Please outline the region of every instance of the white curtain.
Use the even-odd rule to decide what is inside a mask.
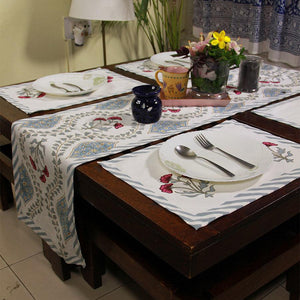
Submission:
[[[239,42],[252,54],[268,53],[268,58],[272,61],[286,63],[293,67],[300,67],[300,0],[194,0],[193,33],[195,37],[199,37],[200,33],[207,33],[214,30],[225,30],[227,34],[233,38],[240,38]]]

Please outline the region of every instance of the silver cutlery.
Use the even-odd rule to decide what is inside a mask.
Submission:
[[[231,172],[223,167],[212,161],[204,157],[196,155],[196,153],[189,148],[183,145],[178,145],[175,147],[175,151],[180,155],[186,158],[199,158],[204,160],[210,163],[222,171],[226,174],[231,177],[232,177],[236,176]]]
[[[67,85],[71,87],[74,87],[80,90],[81,91],[87,91],[83,89],[79,86],[71,83],[64,83],[62,84]]]
[[[59,86],[54,83],[50,83],[50,86],[55,88],[58,89],[63,90],[67,93],[74,92],[72,91],[71,91],[63,87]]]
[[[225,154],[233,159],[234,159],[246,167],[251,169],[256,167],[256,166],[244,160],[229,153],[217,147],[208,141],[203,134],[198,134],[200,135],[195,136],[195,140],[204,148],[208,150],[212,150],[216,149]]]

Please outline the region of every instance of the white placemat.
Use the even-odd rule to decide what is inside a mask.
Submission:
[[[32,88],[32,82],[9,86],[0,88],[0,95],[15,106],[26,113],[31,113],[53,109],[57,109],[95,100],[128,92],[131,92],[133,87],[144,84],[138,81],[121,75],[106,69],[97,68],[99,69],[90,70],[83,73],[89,74],[98,74],[107,77],[107,83],[95,91],[89,94],[69,97],[63,96],[54,96],[39,92]]]
[[[155,72],[160,68],[155,64],[151,63],[150,59],[145,59],[147,60],[136,61],[134,62],[117,65],[116,68],[122,69],[122,70],[136,74],[142,76],[155,80]]]
[[[298,128],[300,128],[300,96],[293,98],[285,101],[267,106],[259,109],[253,110],[253,112],[264,117],[284,123],[292,126]]]
[[[268,170],[262,175],[252,179],[244,181],[231,183],[222,183],[210,182],[192,179],[172,172],[163,165],[160,161],[158,153],[161,144],[155,145],[120,157],[109,161],[99,162],[104,168],[130,185],[163,207],[177,215],[190,225],[197,229],[205,225],[219,217],[232,212],[276,190],[299,177],[300,173],[300,145],[296,143],[278,137],[235,121],[227,121],[219,125],[204,131],[220,131],[226,134],[233,132],[238,133],[241,137],[248,137],[256,140],[268,148],[273,157],[273,162]]]

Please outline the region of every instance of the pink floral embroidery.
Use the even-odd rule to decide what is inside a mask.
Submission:
[[[160,177],[160,182],[165,183],[169,183],[170,179],[171,181],[172,175],[173,174],[167,174]]]
[[[122,118],[117,116],[113,116],[111,117],[110,117],[106,120],[122,120]]]
[[[207,197],[212,197],[215,192],[214,185],[208,182],[190,178],[183,175],[165,174],[160,177],[160,182],[165,183],[159,187],[161,192],[170,194],[173,193],[188,195],[193,197],[203,193]]]
[[[180,112],[180,109],[168,109],[170,112],[175,113]]]
[[[47,166],[45,166],[42,172],[48,177],[49,177],[49,172]]]
[[[39,92],[33,89],[23,88],[22,90],[18,91],[19,96],[17,97],[21,99],[36,98],[41,98],[45,96],[47,94],[43,92]]]
[[[43,92],[41,93],[36,97],[39,98],[43,97],[47,94]]]
[[[117,130],[118,129],[124,126],[123,124],[119,123],[115,123],[114,126]]]
[[[49,177],[49,171],[46,164],[45,166],[44,163],[44,156],[40,148],[42,142],[38,142],[34,141],[30,144],[33,144],[33,148],[32,152],[33,158],[30,154],[29,159],[31,164],[34,170],[38,172],[39,176],[39,178],[44,184],[46,181],[46,177]]]
[[[173,193],[173,192],[171,188],[173,184],[169,183],[167,184],[165,184],[160,186],[160,190],[165,193]]]
[[[108,119],[101,117],[96,118],[92,121],[95,122],[92,126],[92,128],[97,128],[110,126],[114,126],[115,129],[118,129],[124,126],[123,124],[119,122],[115,122],[116,120],[121,122],[122,118],[118,116],[113,116],[111,117],[106,118]],[[94,121],[102,121],[106,123],[99,122],[96,122]]]
[[[293,155],[291,151],[284,148],[280,148],[278,145],[278,144],[270,142],[263,142],[264,145],[268,147],[268,149],[272,152],[273,156],[273,160],[276,162],[280,162],[284,160],[288,163],[294,162]],[[276,149],[270,148],[273,146],[277,146]]]
[[[234,90],[234,93],[238,95],[242,94],[241,93],[240,91],[236,90]]]
[[[277,83],[277,84],[281,82],[279,81],[258,81],[261,83],[269,84],[270,83],[275,83],[273,84]]]
[[[29,156],[30,162],[34,170],[38,170],[37,169],[36,165],[31,156]]]
[[[106,119],[104,118],[98,117],[100,118],[96,118],[92,121],[106,121]]]
[[[45,175],[42,175],[41,174],[40,179],[44,184],[46,182],[46,178]]]
[[[168,111],[173,113],[177,113],[181,111],[181,109],[163,109],[162,112],[168,112]]]
[[[271,142],[263,142],[264,145],[268,147],[273,146],[277,146],[279,145]]]

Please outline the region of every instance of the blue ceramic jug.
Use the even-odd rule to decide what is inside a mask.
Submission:
[[[146,124],[153,123],[157,122],[160,118],[162,113],[162,103],[159,95],[161,88],[157,86],[153,85],[143,85],[132,88],[132,90],[135,95],[135,97],[132,101],[131,105],[133,117],[137,122]]]

